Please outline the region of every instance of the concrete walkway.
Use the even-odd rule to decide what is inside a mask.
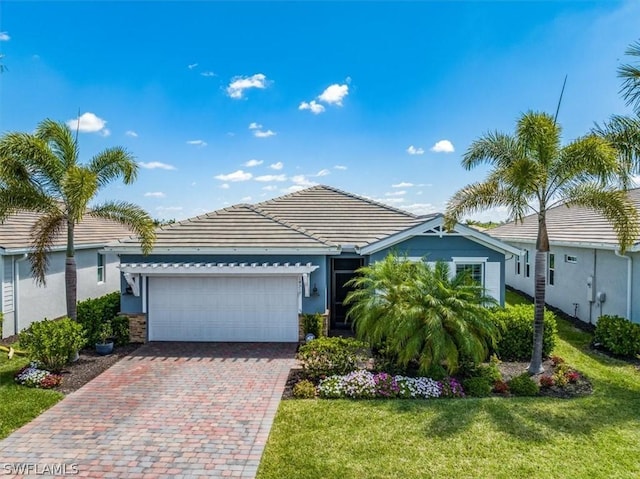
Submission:
[[[295,344],[221,343],[151,343],[144,346],[4,440],[0,442],[0,473],[9,478],[8,465],[38,467],[37,472],[60,472],[64,466],[68,476],[76,471],[79,477],[131,478],[254,477],[276,412],[289,370],[294,364]]]

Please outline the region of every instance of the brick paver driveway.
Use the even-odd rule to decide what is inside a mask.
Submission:
[[[163,477],[254,477],[258,466],[289,370],[295,364],[293,344],[152,343],[144,346],[7,438],[0,443],[0,474],[8,474],[7,464],[36,464],[40,472],[66,465],[67,474],[73,473],[77,464],[78,475],[88,477],[140,478]]]

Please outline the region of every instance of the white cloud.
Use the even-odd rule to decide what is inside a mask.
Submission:
[[[347,167],[343,165],[337,165],[333,167],[335,168],[333,169],[340,170],[347,170]]]
[[[304,175],[296,175],[292,177],[291,176],[291,181],[296,185],[300,186],[305,187],[315,186],[317,183],[311,181]]]
[[[298,108],[300,110],[309,110],[314,114],[319,114],[325,111],[325,107],[314,100],[313,100],[309,102],[304,102],[306,101],[301,102]]]
[[[256,122],[251,122],[248,127],[251,130],[261,129],[263,126],[260,124]]]
[[[405,190],[402,190],[398,191],[384,193],[386,194],[384,195],[388,197],[393,196],[401,196],[406,195],[407,192]]]
[[[413,187],[414,185],[413,183],[405,182],[401,182],[399,183],[390,185],[393,187],[391,188],[404,188]]]
[[[258,138],[267,138],[273,136],[277,135],[274,131],[270,130],[263,131],[261,130],[255,130],[254,132],[254,136]]]
[[[155,208],[158,212],[165,213],[178,212],[183,210],[183,207],[179,206],[169,206],[167,207],[163,206],[159,206]]]
[[[264,187],[262,187],[262,190],[269,191],[275,191],[277,188],[277,186],[273,185],[268,185]]]
[[[242,202],[247,202],[252,200],[252,197],[250,196],[246,196],[242,198],[241,199]]]
[[[177,170],[175,169],[177,168],[172,165],[160,162],[155,161],[151,162],[139,162],[139,165],[144,168],[149,169],[156,169],[173,170]]]
[[[243,164],[243,166],[248,167],[255,167],[260,165],[263,164],[263,160],[261,160],[251,159]]]
[[[305,189],[305,187],[300,185],[293,185],[280,191],[287,193],[292,193]]]
[[[105,128],[107,122],[90,112],[85,112],[78,118],[68,120],[66,123],[70,129],[74,131],[77,129],[81,132],[87,132],[91,133],[100,132],[104,136],[108,136],[111,132]]]
[[[98,134],[104,137],[107,137],[111,135],[111,133],[110,129],[104,128],[98,132]]]
[[[223,189],[229,189],[230,187],[231,186],[227,183],[224,183],[220,185],[220,188]]]
[[[333,84],[326,88],[321,95],[318,96],[318,99],[323,102],[329,104],[333,104],[338,106],[342,106],[342,102],[343,98],[347,96],[349,92],[349,88],[347,84],[340,85],[338,84]]]
[[[274,170],[282,170],[283,166],[284,166],[282,162],[277,162],[272,164],[268,167]]]
[[[408,154],[413,155],[420,155],[424,154],[424,149],[419,147],[416,148],[415,146],[411,145],[406,150]]]
[[[250,180],[253,176],[250,172],[245,172],[242,170],[238,170],[228,174],[219,174],[214,178],[226,182],[239,182],[246,181]]]
[[[198,140],[189,140],[186,142],[187,144],[196,146],[203,147],[207,146],[207,143],[204,141],[200,139],[196,139]]]
[[[143,195],[146,197],[162,198],[166,197],[166,194],[163,192],[147,192]]]
[[[261,182],[272,182],[274,181],[279,182],[286,181],[286,175],[282,174],[278,175],[264,175],[255,177],[255,180]]]
[[[217,76],[214,72],[210,71],[204,71],[206,72],[201,72],[200,75],[204,77],[213,77]]]
[[[239,99],[243,98],[244,91],[251,88],[265,89],[267,85],[267,79],[265,75],[260,73],[248,77],[238,76],[234,77],[226,89],[228,96],[235,99]]]
[[[479,212],[473,214],[467,217],[463,218],[463,221],[470,219],[483,222],[487,222],[491,221],[496,222],[505,221],[509,219],[509,213],[507,207],[501,206],[489,209]]]
[[[192,70],[198,66],[198,63],[192,63],[194,64],[190,64],[186,67],[188,67],[188,69]]]
[[[9,41],[11,37],[10,36],[7,32],[0,32],[0,41]]]
[[[404,209],[410,212],[418,215],[422,215],[434,213],[438,211],[434,205],[430,203],[414,203],[409,205],[403,205],[403,209]]]
[[[378,198],[380,199],[375,199],[375,201],[386,204],[393,205],[397,204],[402,203],[404,202],[404,198]]]
[[[125,132],[125,135],[129,137],[136,138],[139,136],[136,131],[131,130],[129,130]]]
[[[314,176],[319,177],[323,177],[328,175],[331,173],[329,169],[322,169]]]
[[[439,152],[446,153],[451,153],[455,151],[453,144],[448,140],[441,140],[437,142],[436,142],[432,148],[431,149],[432,152],[441,153]]]

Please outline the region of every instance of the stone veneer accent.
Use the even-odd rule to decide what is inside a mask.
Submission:
[[[125,314],[121,314],[129,318],[129,341],[133,343],[147,343],[147,326],[146,315],[145,313],[131,314]]]
[[[328,336],[329,330],[329,309],[322,315],[323,319],[322,330],[322,336]],[[304,342],[305,336],[303,326],[303,314],[299,314],[299,342]]]

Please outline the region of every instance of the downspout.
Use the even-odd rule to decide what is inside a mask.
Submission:
[[[629,256],[621,254],[619,249],[615,249],[615,255],[621,258],[625,258],[627,261],[627,299],[626,316],[629,321],[632,321],[632,283],[633,263],[632,258]]]
[[[28,258],[28,254],[24,253],[19,257],[14,257],[13,259],[14,277],[14,328],[15,334],[18,334],[20,330],[19,327],[19,283],[20,281],[19,264],[24,261]]]

